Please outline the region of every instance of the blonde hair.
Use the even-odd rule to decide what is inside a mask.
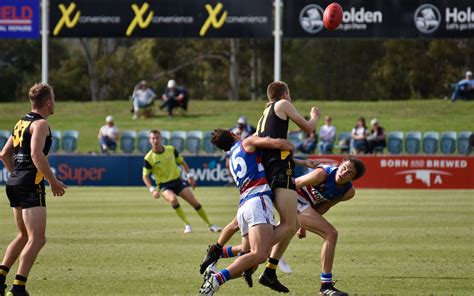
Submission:
[[[53,88],[49,85],[45,83],[36,83],[30,88],[29,93],[29,98],[34,109],[42,108],[47,100],[53,98],[54,94]]]

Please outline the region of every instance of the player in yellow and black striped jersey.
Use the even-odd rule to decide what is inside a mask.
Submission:
[[[259,279],[260,283],[273,289],[279,292],[289,292],[289,290],[278,281],[275,271],[280,259],[297,229],[296,200],[297,199],[294,172],[295,163],[293,159],[291,151],[282,151],[275,149],[267,149],[263,151],[262,162],[264,166],[267,179],[274,193],[275,202],[275,206],[279,213],[280,219],[280,223],[274,233],[275,240],[280,242],[273,247],[266,269]],[[280,138],[287,139],[288,127],[290,119],[305,132],[309,133],[315,130],[320,113],[318,108],[312,108],[310,112],[310,119],[306,120],[301,116],[291,102],[291,98],[289,89],[286,83],[281,81],[274,81],[267,86],[267,96],[269,101],[258,123],[257,130],[257,135],[261,137]]]
[[[196,184],[194,177],[190,172],[189,167],[173,146],[165,146],[161,144],[161,136],[159,130],[154,130],[149,133],[149,141],[153,148],[145,155],[142,175],[144,183],[148,188],[154,198],[159,198],[161,192],[163,196],[172,206],[178,216],[185,223],[185,228],[184,232],[188,233],[192,231],[191,226],[185,214],[178,201],[177,196],[181,197],[185,200],[195,209],[197,213],[205,222],[211,232],[220,232],[221,228],[215,225],[211,224],[202,206],[189,188],[189,184],[194,188]],[[188,181],[181,179],[181,173],[179,166],[183,168],[187,175]],[[159,191],[153,186],[150,176],[152,173],[159,188]]]
[[[10,268],[19,257],[19,266],[12,289],[8,292],[7,296],[29,295],[25,288],[27,277],[38,254],[45,243],[46,211],[44,178],[47,179],[55,196],[63,196],[67,187],[54,176],[46,157],[51,145],[51,133],[47,119],[54,112],[55,100],[53,89],[48,84],[40,83],[32,86],[29,92],[29,96],[32,108],[31,112],[19,120],[15,126],[12,134],[0,154],[0,158],[4,163],[10,175],[6,183],[6,193],[14,213],[18,234],[7,248],[0,267],[0,296],[3,296],[6,288],[5,280]]]

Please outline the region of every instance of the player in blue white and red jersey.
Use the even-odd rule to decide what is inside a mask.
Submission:
[[[353,157],[348,157],[338,166],[320,165],[313,171],[296,179],[297,195],[297,209],[299,222],[301,227],[297,234],[299,238],[305,238],[305,230],[308,230],[322,237],[324,241],[321,251],[321,258],[322,266],[320,295],[344,296],[349,294],[338,290],[334,287],[332,279],[332,270],[338,233],[337,231],[322,215],[339,202],[348,200],[354,197],[355,190],[351,182],[363,176],[365,172],[365,166],[363,162]]]
[[[226,268],[216,272],[209,270],[205,273],[204,282],[199,290],[200,295],[212,295],[228,280],[239,277],[247,270],[265,261],[269,255],[274,242],[273,232],[274,224],[274,218],[272,198],[273,193],[267,181],[264,168],[261,162],[261,155],[257,148],[286,150],[293,151],[294,147],[290,142],[284,139],[274,139],[251,136],[243,140],[237,135],[227,129],[217,129],[212,132],[211,142],[225,151],[230,151],[230,171],[240,192],[239,208],[236,216],[242,237],[242,248],[250,251],[239,257]]]
[[[338,166],[320,165],[313,171],[296,179],[297,195],[297,211],[299,222],[301,227],[297,234],[299,238],[305,237],[305,230],[308,230],[321,236],[324,240],[323,246],[321,252],[322,269],[320,295],[329,295],[342,296],[348,294],[334,288],[332,280],[332,269],[337,239],[337,231],[322,215],[339,202],[351,199],[355,194],[355,190],[351,182],[363,176],[365,172],[365,166],[362,161],[352,157],[348,157]],[[225,227],[217,243],[211,246],[201,268],[215,262],[222,252],[224,258],[234,256],[245,249],[240,245],[231,247],[224,246],[234,232],[238,231],[238,224],[234,221]],[[219,253],[215,250],[217,244],[221,244],[220,249],[224,251]],[[248,283],[251,282],[250,274],[245,278]]]

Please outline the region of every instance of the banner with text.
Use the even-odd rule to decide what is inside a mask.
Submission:
[[[421,37],[442,38],[474,38],[474,1],[470,0],[359,0],[339,1],[344,10],[342,24],[334,31],[327,31],[323,25],[323,13],[326,6],[334,1],[328,0],[284,0],[283,24],[285,37],[308,38],[373,38],[417,38]]]
[[[411,189],[474,189],[474,158],[461,156],[357,156],[366,164],[366,174],[360,179],[355,181],[355,186],[359,188]],[[337,165],[343,158],[343,156],[337,156],[325,155],[323,156],[310,156],[323,163]]]
[[[30,39],[39,38],[40,33],[39,32],[40,17],[39,12],[39,0],[2,0],[0,3],[0,38],[7,38]]]
[[[365,176],[355,182],[355,186],[359,188],[415,189],[474,189],[474,157],[454,156],[360,156],[367,168]],[[53,154],[48,158],[56,177],[67,185],[90,186],[143,186],[142,176],[143,156],[76,156]],[[185,159],[196,178],[198,186],[223,186],[229,183],[229,175],[224,162],[220,157],[210,156],[192,156]],[[325,155],[323,156],[310,156],[323,163],[337,166],[345,155]],[[0,185],[4,185],[8,177],[7,171],[0,161]],[[304,168],[297,166],[295,172],[298,177],[303,174]]]
[[[193,1],[185,0],[78,0],[50,0],[50,28],[51,36],[56,37],[176,37],[208,38],[213,37],[272,37],[272,2],[245,0],[236,1],[226,0],[197,0]]]

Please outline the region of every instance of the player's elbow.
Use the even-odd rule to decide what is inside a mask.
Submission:
[[[315,126],[312,126],[308,124],[307,124],[303,127],[302,128],[302,129],[305,133],[310,134],[315,130]]]
[[[42,159],[43,157],[44,159],[44,153],[39,151],[32,151],[31,156],[32,159],[34,163],[36,163]]]

